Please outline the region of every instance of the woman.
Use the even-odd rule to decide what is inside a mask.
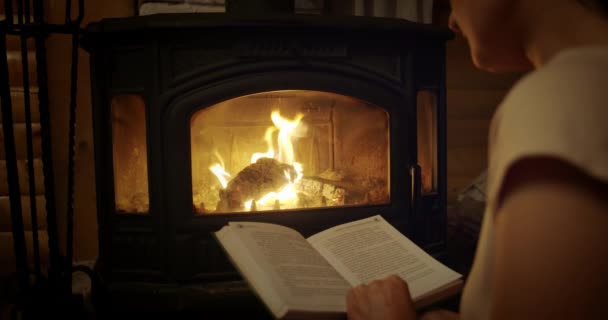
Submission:
[[[426,319],[608,319],[608,0],[452,0],[451,28],[463,34],[469,42],[472,59],[478,68],[494,72],[533,70],[515,85],[495,113],[489,135],[488,200],[475,261],[463,293],[459,315],[447,312],[436,312],[421,316]],[[351,289],[347,298],[349,319],[415,319],[416,315],[405,283],[395,276]]]

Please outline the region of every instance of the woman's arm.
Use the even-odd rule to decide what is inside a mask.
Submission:
[[[510,169],[505,181],[495,222],[496,229],[492,307],[492,319],[608,319],[608,226],[608,185],[598,181],[566,163],[550,158],[537,158],[519,161]]]

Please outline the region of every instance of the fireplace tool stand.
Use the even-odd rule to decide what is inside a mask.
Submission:
[[[0,22],[0,95],[2,118],[3,140],[10,205],[11,230],[13,240],[16,269],[14,285],[16,294],[8,297],[8,314],[15,319],[35,319],[82,315],[82,296],[72,295],[72,274],[77,271],[84,272],[90,276],[94,286],[97,281],[92,270],[83,266],[72,267],[73,253],[73,223],[74,155],[78,52],[82,30],[80,26],[84,15],[84,0],[75,1],[65,0],[65,15],[63,24],[51,24],[46,21],[44,0],[3,0],[4,16]],[[46,38],[53,33],[71,37],[71,55],[69,101],[69,120],[68,166],[67,185],[68,189],[66,221],[58,221],[53,166],[47,66]],[[38,108],[42,151],[40,156],[43,168],[44,198],[45,202],[47,242],[41,241],[36,196],[34,167],[35,155],[32,136],[33,108]],[[25,122],[26,134],[26,159],[17,159],[15,138],[15,122]],[[10,80],[19,79],[19,75],[10,77],[8,59],[10,51],[19,53],[21,58],[21,78],[19,82],[22,88],[12,87]],[[62,253],[58,224],[66,223],[66,250]],[[27,162],[26,179],[19,180],[18,161]],[[31,221],[31,244],[27,245],[24,218]],[[48,246],[49,258],[45,266],[41,261],[41,246]],[[29,77],[33,74],[29,69],[32,57],[28,52],[34,52],[36,80]],[[16,103],[12,91],[23,91],[23,105]],[[20,181],[27,181],[30,189],[20,188]],[[24,114],[24,120],[17,120],[16,112]],[[29,202],[29,218],[26,207],[21,201]],[[35,105],[30,97],[36,96],[39,103]],[[65,148],[56,144],[53,148]],[[28,261],[28,256],[33,257],[33,261]],[[20,190],[27,190],[23,196]],[[17,108],[23,108],[22,113]],[[27,254],[31,248],[32,254]]]

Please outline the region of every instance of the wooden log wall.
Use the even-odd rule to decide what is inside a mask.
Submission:
[[[480,71],[475,68],[470,59],[468,46],[461,36],[448,43],[447,50],[447,124],[448,204],[453,205],[456,201],[457,195],[487,168],[487,153],[488,133],[491,119],[495,110],[512,85],[521,76],[517,74],[497,75]]]

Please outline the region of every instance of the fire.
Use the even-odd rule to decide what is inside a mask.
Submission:
[[[294,182],[285,185],[285,187],[281,191],[277,192],[272,192],[268,193],[261,198],[257,202],[256,200],[256,205],[260,205],[263,207],[273,207],[277,200],[278,200],[282,207],[291,208],[295,207],[297,203],[297,194],[294,187]],[[245,207],[249,210],[251,210],[251,203],[253,202],[248,202],[249,206]]]
[[[226,188],[228,182],[227,178],[230,178],[230,174],[229,173],[225,171],[224,167],[218,163],[214,164],[209,169],[215,174],[223,188]]]
[[[292,140],[297,130],[300,126],[303,115],[298,113],[295,118],[291,119],[285,118],[281,116],[279,111],[276,110],[271,113],[271,117],[274,127],[267,128],[264,138],[268,146],[268,150],[263,153],[254,153],[251,158],[252,164],[261,158],[272,158],[282,163],[290,165],[295,169],[295,175],[287,170],[283,171],[288,182],[277,192],[270,192],[257,199],[247,199],[244,203],[245,208],[249,211],[261,210],[296,208],[298,199],[295,184],[303,178],[303,168],[301,164],[295,160],[295,154]],[[226,172],[221,157],[217,155],[221,163],[216,163],[209,168],[217,178],[224,189],[228,186],[230,174]],[[277,130],[276,140],[277,152],[274,148],[275,143],[274,137]]]
[[[268,127],[265,134],[265,139],[268,145],[268,151],[265,153],[254,153],[251,159],[251,163],[255,163],[258,159],[265,157],[270,158],[274,158],[275,154],[274,152],[273,145],[272,136],[276,129],[275,127]]]
[[[298,114],[294,120],[290,121],[280,116],[280,113],[277,111],[272,111],[271,118],[274,124],[279,130],[278,138],[279,150],[277,158],[278,161],[289,164],[294,164],[294,154],[293,145],[291,141],[293,133],[300,123],[303,116],[302,114]]]

